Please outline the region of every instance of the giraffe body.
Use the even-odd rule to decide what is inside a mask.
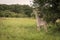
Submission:
[[[47,25],[46,21],[45,21],[41,18],[39,17],[38,10],[34,10],[34,13],[36,17],[37,27],[37,31],[40,31],[40,28],[43,27],[47,33]]]

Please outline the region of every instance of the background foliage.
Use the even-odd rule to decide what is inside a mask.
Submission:
[[[16,4],[12,5],[0,4],[0,17],[31,17],[32,12],[33,10],[31,9],[33,8],[27,5],[22,5]]]

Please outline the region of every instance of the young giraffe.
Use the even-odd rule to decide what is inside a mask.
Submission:
[[[47,33],[47,25],[46,21],[45,21],[41,18],[39,17],[38,10],[34,10],[34,13],[36,17],[37,27],[37,31],[40,31],[40,28],[43,27]]]

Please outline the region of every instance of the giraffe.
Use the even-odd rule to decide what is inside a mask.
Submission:
[[[47,22],[42,19],[44,18],[40,18],[38,12],[39,12],[38,9],[34,9],[33,11],[35,15],[36,19],[37,27],[37,31],[40,31],[40,28],[43,27],[47,33]]]

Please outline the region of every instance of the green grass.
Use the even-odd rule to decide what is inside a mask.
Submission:
[[[36,22],[35,21],[37,20],[30,18],[0,18],[0,40],[60,40],[60,36],[54,35],[49,34],[44,32],[37,32],[36,29]]]

